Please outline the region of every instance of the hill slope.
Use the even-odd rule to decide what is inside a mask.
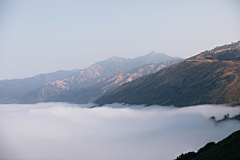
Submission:
[[[240,104],[240,63],[233,61],[224,61],[215,59],[211,60],[203,58],[199,55],[202,58],[198,59],[193,58],[171,66],[159,71],[159,72],[145,76],[127,84],[121,86],[97,100],[96,103],[101,104],[112,103],[116,102],[120,103],[137,104],[144,104],[151,105],[155,104],[162,105],[172,105],[181,107],[186,106],[204,104],[229,104],[236,105]],[[234,44],[238,46],[240,42]],[[223,52],[217,52],[217,54],[221,54]]]
[[[240,158],[240,130],[231,134],[231,135],[217,143],[211,142],[207,144],[203,147],[199,149],[197,153],[193,152],[189,152],[185,154],[183,154],[176,158],[176,160],[239,160]]]

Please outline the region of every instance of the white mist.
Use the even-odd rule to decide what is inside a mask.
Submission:
[[[225,114],[235,115],[240,113],[240,107],[229,107],[221,105],[217,106],[213,105],[206,105],[182,108],[154,106],[149,107],[137,106],[125,106],[118,104],[106,105],[102,107],[90,108],[93,104],[82,105],[78,105],[63,103],[39,103],[41,104],[25,105],[12,104],[10,105],[0,105],[0,159],[28,160],[51,159],[57,159],[67,160],[71,159],[98,160],[162,160],[172,160],[182,153],[198,149],[210,141],[218,141],[224,138],[233,132],[240,129],[240,123],[236,121],[227,122],[217,125],[207,119],[214,115],[217,119],[221,119]]]

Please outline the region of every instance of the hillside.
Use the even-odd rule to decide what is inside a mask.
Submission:
[[[176,158],[176,160],[236,160],[240,159],[240,151],[239,153],[240,147],[240,130],[233,133],[229,136],[226,138],[222,140],[217,143],[213,142],[211,142],[207,144],[196,152],[190,152],[183,154]]]
[[[172,105],[180,107],[203,104],[225,104],[240,105],[240,81],[239,77],[240,73],[240,64],[238,61],[234,61],[213,59],[205,59],[206,55],[198,55],[199,59],[191,58],[180,63],[168,67],[156,73],[145,76],[129,83],[121,86],[97,100],[96,103],[101,104],[112,103],[116,102],[120,103],[137,104],[144,104],[151,105],[155,104],[169,106],[167,105]],[[219,55],[223,53],[224,51],[213,50]],[[240,42],[239,42],[233,44],[238,47]],[[223,47],[218,47],[222,50]]]
[[[99,81],[100,79],[110,77],[122,72],[125,72],[150,63],[158,63],[162,62],[166,60],[174,60],[180,58],[173,57],[160,53],[152,52],[144,56],[138,57],[133,59],[129,59],[117,57],[112,57],[106,60],[97,63],[85,69],[76,71],[72,74],[41,82],[37,81],[35,82],[33,77],[31,83],[28,83],[27,79],[23,79],[13,84],[14,80],[8,80],[9,85],[3,84],[5,85],[0,86],[0,93],[2,93],[2,96],[0,100],[0,103],[33,103],[49,101],[53,101],[52,97],[56,97],[74,91],[84,88],[88,87],[93,84]],[[22,83],[19,82],[24,82],[24,86]]]

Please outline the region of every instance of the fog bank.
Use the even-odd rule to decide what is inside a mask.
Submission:
[[[211,121],[207,120],[214,115],[217,119],[221,119],[227,113],[232,116],[240,113],[240,107],[227,107],[223,105],[205,105],[182,108],[155,106],[146,107],[142,106],[117,104],[107,105],[101,107],[89,108],[94,104],[80,105],[61,103],[39,103],[41,104],[25,105],[13,104],[5,105],[0,105],[0,159],[22,159],[26,160],[53,159],[58,159],[67,160],[72,159],[95,160],[162,160],[172,160],[182,153],[198,149],[210,141],[218,141],[224,138],[233,132],[240,129],[240,123],[237,121],[226,122],[216,125]]]

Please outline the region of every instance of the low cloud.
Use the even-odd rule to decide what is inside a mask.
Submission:
[[[217,119],[221,119],[227,113],[232,116],[240,113],[240,107],[230,107],[222,105],[205,105],[182,108],[155,106],[146,107],[142,106],[117,104],[107,105],[101,107],[89,108],[94,104],[80,105],[61,103],[41,103],[32,105],[20,105],[16,104],[0,105],[0,159],[15,159],[35,160],[44,159],[59,159],[66,160],[73,159],[96,160],[162,160],[172,160],[182,153],[198,149],[210,141],[218,141],[224,138],[233,132],[240,129],[240,123],[237,121],[226,122],[216,125],[211,121],[207,120],[214,115]]]

